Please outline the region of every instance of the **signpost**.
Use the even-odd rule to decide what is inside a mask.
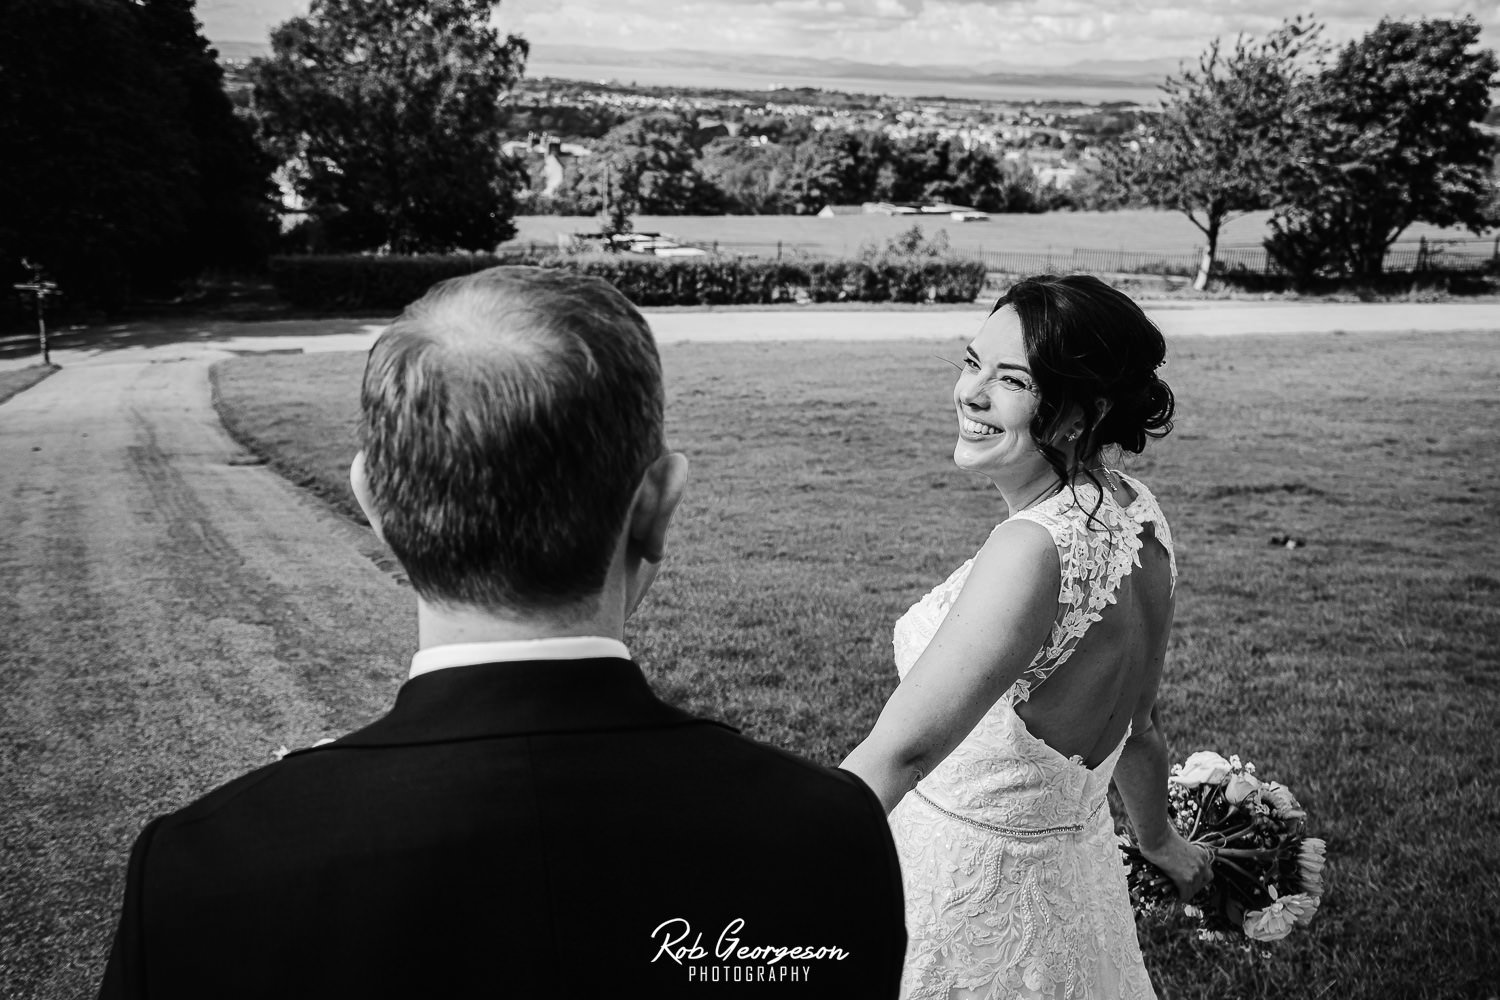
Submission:
[[[14,284],[13,288],[19,292],[31,294],[34,299],[37,317],[40,349],[44,365],[51,365],[45,322],[45,300],[50,296],[61,293],[56,283],[44,280],[42,268],[23,259],[22,265],[32,273],[30,282]]]

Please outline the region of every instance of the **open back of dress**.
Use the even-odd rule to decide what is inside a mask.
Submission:
[[[1168,554],[1174,585],[1176,573],[1170,530],[1152,494],[1138,481],[1122,476],[1136,496],[1127,507],[1087,483],[1063,492],[1017,515],[1046,527],[1056,545],[1062,569],[1058,617],[1049,639],[1019,680],[1002,696],[959,746],[894,809],[891,821],[905,881],[909,943],[902,997],[1154,998],[1142,961],[1106,793],[1129,731],[1092,770],[1080,756],[1066,757],[1030,733],[1015,709],[1067,662],[1091,626],[1101,620],[1126,575],[1138,564],[1145,524]],[[903,678],[923,652],[962,589],[972,564],[971,559],[909,610],[895,625],[894,644],[897,670]]]

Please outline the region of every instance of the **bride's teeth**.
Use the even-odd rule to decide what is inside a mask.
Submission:
[[[998,434],[999,430],[996,428],[981,424],[968,418],[961,418],[961,425],[966,432],[978,436],[984,436]]]

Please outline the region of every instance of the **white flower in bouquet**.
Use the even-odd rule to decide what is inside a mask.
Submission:
[[[1185,787],[1194,788],[1204,784],[1219,784],[1229,775],[1231,768],[1230,762],[1215,752],[1206,750],[1196,752],[1188,757],[1181,767],[1174,770],[1170,780]]]
[[[1262,787],[1261,782],[1247,771],[1241,770],[1230,774],[1225,785],[1224,794],[1226,800],[1232,804],[1238,804],[1242,803]]]
[[[1245,914],[1243,928],[1245,935],[1253,940],[1266,942],[1279,940],[1287,936],[1296,925],[1309,923],[1319,906],[1319,899],[1304,893],[1279,896],[1274,885],[1267,888],[1272,901],[1271,905],[1263,909],[1250,911]]]

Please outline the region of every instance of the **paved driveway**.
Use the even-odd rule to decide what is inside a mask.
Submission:
[[[1189,302],[1170,300],[1142,303],[1169,338],[1255,334],[1298,334],[1341,331],[1352,334],[1377,332],[1487,330],[1500,331],[1500,302],[1378,303]],[[384,326],[383,321],[366,319],[325,319],[251,323],[174,321],[152,324],[140,323],[61,333],[53,339],[53,359],[64,366],[108,354],[120,361],[197,357],[201,351],[257,352],[275,350],[328,351],[366,350]],[[928,309],[840,311],[819,309],[751,310],[663,310],[645,310],[660,343],[692,341],[949,339],[971,335],[985,317],[982,309]],[[0,346],[0,370],[36,363],[29,338],[14,336]]]

